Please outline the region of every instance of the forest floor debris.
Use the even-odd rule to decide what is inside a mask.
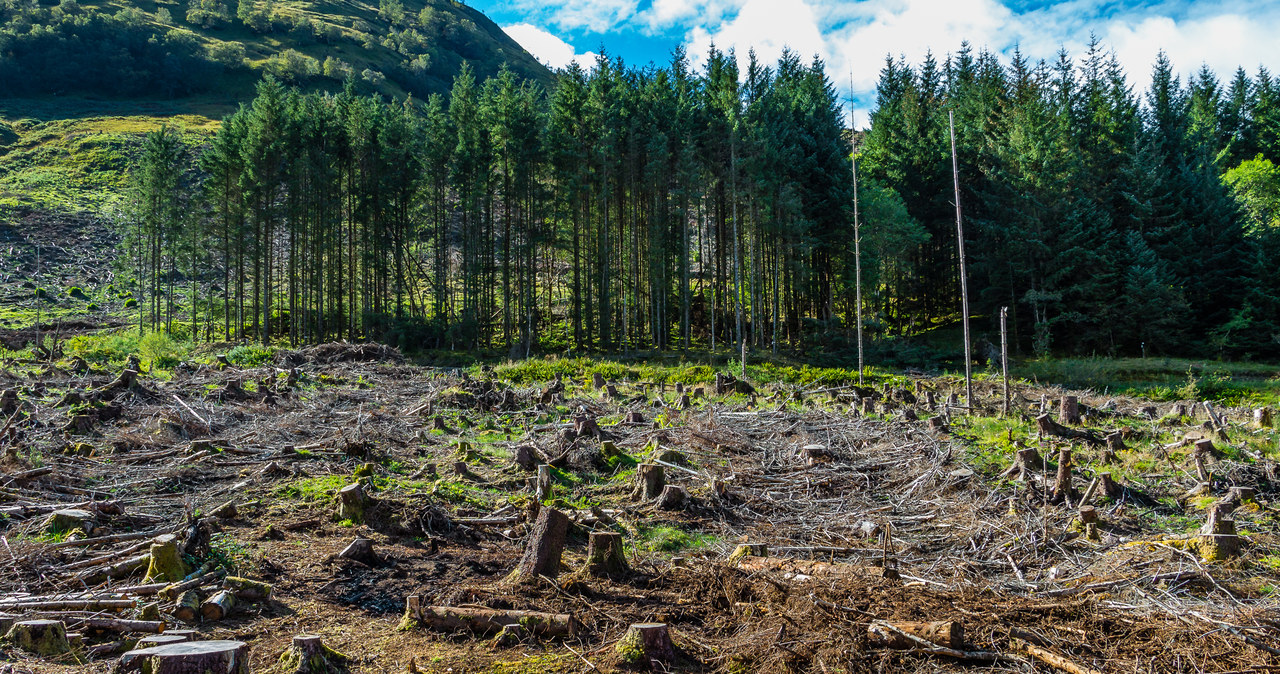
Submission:
[[[412,365],[387,346],[335,344],[285,352],[257,367],[235,367],[214,357],[153,373],[133,362],[104,365],[10,360],[0,366],[0,389],[14,392],[0,426],[0,632],[9,635],[0,650],[15,672],[106,672],[136,646],[166,646],[165,635],[201,643],[199,656],[246,663],[249,672],[292,671],[299,653],[321,653],[350,671],[607,671],[653,667],[692,672],[797,672],[982,669],[1001,671],[1266,671],[1279,665],[1276,433],[1251,409],[1144,401],[1018,385],[1011,414],[1002,416],[997,383],[980,380],[973,410],[958,406],[954,378],[888,377],[867,388],[669,381],[508,381],[490,370],[444,371]],[[152,657],[196,657],[179,648]]]

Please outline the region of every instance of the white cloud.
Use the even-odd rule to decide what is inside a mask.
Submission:
[[[586,69],[594,63],[597,55],[593,52],[577,53],[574,47],[555,35],[543,29],[528,23],[523,23],[503,27],[504,31],[537,59],[554,69],[563,68],[575,60]]]
[[[638,7],[638,0],[562,0],[557,3],[547,3],[540,0],[513,0],[512,4],[530,15],[545,17],[550,24],[567,30],[584,29],[598,33],[607,32],[635,17]]]
[[[858,3],[841,0],[657,0],[643,13],[650,26],[686,24],[685,41],[695,62],[701,62],[711,43],[724,50],[735,46],[741,62],[753,46],[762,60],[771,61],[788,45],[806,59],[816,53],[826,61],[829,75],[840,91],[846,91],[852,74],[856,123],[865,125],[885,56],[902,57],[917,66],[930,49],[940,62],[967,40],[975,50],[987,49],[1008,59],[1016,45],[1028,58],[1052,61],[1061,47],[1077,58],[1082,57],[1091,34],[1098,36],[1105,50],[1113,50],[1138,90],[1146,87],[1156,55],[1163,48],[1184,80],[1206,63],[1225,81],[1239,65],[1252,73],[1260,64],[1280,71],[1280,50],[1275,48],[1275,36],[1280,34],[1280,4],[1270,0],[1226,0],[1209,4],[1170,0],[1128,8],[1106,0],[1072,0],[1018,13],[1000,0],[864,0]],[[721,12],[698,13],[700,9],[713,5]]]

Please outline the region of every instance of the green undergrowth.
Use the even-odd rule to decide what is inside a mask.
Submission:
[[[1030,360],[1017,364],[1011,373],[1020,378],[1045,384],[1055,384],[1071,389],[1087,389],[1113,395],[1123,395],[1146,398],[1158,402],[1181,400],[1209,400],[1231,405],[1280,403],[1280,367],[1270,364],[1170,358],[1063,358]]]
[[[642,527],[638,529],[639,537],[631,544],[636,552],[653,553],[668,553],[705,548],[718,542],[717,537],[699,532],[693,532],[671,526],[660,525],[651,527]]]
[[[717,371],[741,375],[740,361],[730,361],[719,367],[701,363],[656,359],[652,361],[623,361],[604,358],[563,358],[549,356],[519,361],[506,361],[493,367],[493,377],[515,384],[530,384],[550,381],[559,376],[571,381],[590,381],[596,373],[610,381],[650,382],[667,384],[704,385],[714,382]],[[826,367],[764,360],[754,361],[749,358],[746,376],[748,381],[760,384],[784,384],[809,388],[843,386],[858,383],[857,367]],[[899,385],[907,380],[902,375],[871,368],[863,372],[864,384],[870,386]],[[471,367],[472,376],[484,376],[479,364]]]

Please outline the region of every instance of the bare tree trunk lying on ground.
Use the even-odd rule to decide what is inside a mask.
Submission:
[[[528,611],[487,609],[467,607],[427,606],[421,605],[421,598],[417,595],[408,597],[405,617],[433,629],[448,631],[468,631],[485,634],[496,633],[506,625],[520,624],[536,635],[553,638],[572,636],[576,630],[576,623],[571,614],[556,614]]]

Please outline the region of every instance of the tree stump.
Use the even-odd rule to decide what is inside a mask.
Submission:
[[[682,508],[687,497],[687,492],[684,487],[675,485],[665,485],[657,501],[657,505],[660,509],[669,510],[677,510]]]
[[[1250,487],[1231,487],[1228,492],[1219,502],[1231,504],[1233,508],[1238,507],[1245,504],[1254,502],[1256,493],[1254,488]]]
[[[436,431],[440,431],[447,432],[448,428],[442,416],[437,415],[433,418],[432,423],[431,430]]]
[[[44,523],[43,528],[49,534],[63,534],[78,530],[82,531],[86,535],[91,535],[96,527],[95,515],[87,510],[79,509],[63,509],[52,512]]]
[[[1126,446],[1124,445],[1122,433],[1118,430],[1107,435],[1105,439],[1106,445],[1101,459],[1103,463],[1114,463],[1117,459],[1118,452],[1126,450]]]
[[[122,673],[133,672],[142,672],[146,674],[187,674],[213,672],[220,674],[249,674],[249,646],[243,642],[235,641],[192,641],[130,651],[121,657],[115,671]]]
[[[1059,419],[1061,423],[1071,425],[1079,425],[1081,421],[1078,402],[1078,397],[1071,395],[1067,395],[1060,398],[1060,402]]]
[[[1020,481],[1026,481],[1030,479],[1034,472],[1043,468],[1043,461],[1035,448],[1025,448],[1017,451],[1012,465],[1000,476],[1005,479],[1014,479]]]
[[[741,560],[747,557],[768,557],[768,546],[764,544],[749,544],[745,543],[738,545],[728,559],[728,565],[734,565]]]
[[[235,606],[235,595],[229,591],[223,590],[216,593],[202,603],[200,607],[200,611],[203,618],[208,621],[215,621],[223,619],[231,613]]]
[[[64,622],[55,620],[29,620],[14,623],[3,638],[22,651],[46,657],[68,653],[71,649]]]
[[[361,483],[355,482],[340,489],[336,498],[338,505],[337,514],[339,519],[359,523],[363,521],[365,512],[369,505],[370,500],[365,493]]]
[[[509,647],[514,646],[524,641],[528,637],[528,632],[523,626],[518,623],[504,625],[493,638],[492,645],[496,647]]]
[[[927,423],[929,430],[940,433],[945,433],[949,431],[945,418],[941,416],[933,416],[928,419]]]
[[[1099,488],[1102,494],[1114,500],[1119,499],[1123,496],[1123,487],[1114,481],[1110,472],[1103,472],[1098,475],[1099,483]]]
[[[628,423],[644,423],[645,419],[642,413],[638,411],[632,411],[627,413],[625,421]]]
[[[595,437],[599,435],[599,428],[596,419],[588,416],[580,416],[574,418],[574,425],[573,429],[576,437],[590,436]]]
[[[592,385],[595,390],[600,390],[606,387],[606,379],[598,372],[594,372],[592,378]]]
[[[524,555],[510,579],[515,582],[527,582],[534,581],[541,575],[555,577],[559,572],[563,550],[568,531],[569,519],[564,513],[552,508],[542,508],[527,541]]]
[[[356,538],[343,550],[339,554],[339,558],[350,559],[371,565],[377,563],[378,559],[374,550],[373,541],[366,538]]]
[[[936,394],[933,390],[925,391],[925,407],[929,410],[935,410],[937,406]]]
[[[142,649],[160,646],[177,643],[184,643],[192,640],[189,636],[179,635],[163,634],[151,635],[139,640],[134,649]]]
[[[280,658],[278,665],[290,674],[341,674],[347,672],[348,657],[326,646],[319,635],[302,634],[294,637],[290,648]]]
[[[607,460],[612,458],[619,457],[621,453],[615,442],[607,440],[602,442],[601,441],[600,451],[601,457]]]
[[[516,447],[514,451],[513,464],[525,472],[530,472],[535,470],[539,459],[533,447],[529,445],[521,445]]]
[[[641,624],[632,624],[616,646],[615,650],[622,660],[629,665],[647,667],[656,671],[666,671],[667,667],[674,659],[675,654],[666,623],[643,623]]]
[[[1198,546],[1201,557],[1206,561],[1222,561],[1235,555],[1240,547],[1234,521],[1227,515],[1230,511],[1224,504],[1216,503],[1209,507],[1207,521],[1200,531]]]
[[[7,389],[0,393],[0,412],[6,415],[11,415],[17,410],[19,403],[18,392],[14,389]]]
[[[589,543],[586,562],[582,570],[583,573],[594,576],[602,576],[617,577],[626,575],[630,570],[625,557],[622,534],[614,532],[591,532],[589,536]]]
[[[660,497],[666,484],[664,468],[660,465],[654,464],[641,464],[636,469],[637,482],[636,493],[641,500],[649,501]]]
[[[687,410],[691,406],[690,397],[688,394],[681,394],[677,402],[676,407],[679,410]]]
[[[164,582],[174,583],[182,581],[190,571],[180,556],[175,535],[167,534],[156,538],[150,547],[150,559],[148,569],[145,576],[146,582]]]
[[[1265,407],[1253,409],[1253,421],[1256,428],[1270,428],[1273,424],[1273,418],[1272,409]]]
[[[546,464],[537,465],[537,474],[535,492],[536,500],[542,501],[550,497],[552,484],[550,466]]]
[[[1072,484],[1072,473],[1071,469],[1072,453],[1070,449],[1064,448],[1059,451],[1059,457],[1057,474],[1054,488],[1053,497],[1055,501],[1062,502],[1066,501],[1074,496],[1074,492]]]

